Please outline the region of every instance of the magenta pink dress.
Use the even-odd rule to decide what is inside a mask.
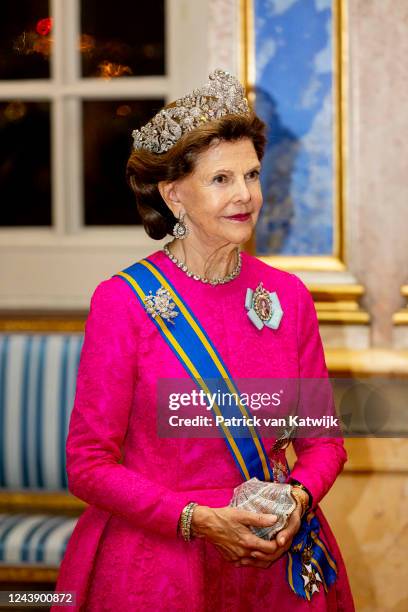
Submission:
[[[159,377],[188,377],[187,373],[125,281],[117,276],[99,283],[92,297],[78,373],[76,393],[67,442],[67,471],[70,491],[90,505],[81,516],[71,537],[59,572],[57,591],[76,591],[77,607],[52,607],[55,612],[63,610],[110,611],[151,610],[200,612],[273,610],[286,611],[354,611],[354,604],[344,563],[335,538],[319,506],[315,509],[321,525],[320,538],[327,545],[338,565],[338,578],[326,593],[322,586],[308,602],[292,592],[286,579],[286,553],[269,568],[237,567],[226,561],[210,542],[200,537],[187,544],[177,534],[177,524],[182,508],[191,500],[214,508],[228,505],[234,488],[242,482],[242,477],[224,439],[163,438],[158,436],[156,425],[156,384]],[[314,304],[308,289],[296,275],[272,267],[244,252],[240,275],[226,284],[211,286],[188,277],[159,249],[148,257],[170,280],[197,317],[225,362],[233,378],[254,378],[327,377],[327,372]],[[298,459],[290,475],[308,487],[317,505],[333,485],[347,458],[342,438],[302,439],[293,442]],[[284,314],[278,329],[257,329],[246,314],[245,299],[247,287],[255,289],[261,281],[267,290],[277,292]],[[274,440],[265,438],[264,445],[270,457],[285,464],[285,451],[270,452]]]

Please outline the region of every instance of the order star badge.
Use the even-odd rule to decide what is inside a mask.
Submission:
[[[263,287],[263,283],[261,281],[254,292],[251,288],[247,288],[245,306],[248,311],[248,316],[254,325],[260,330],[265,326],[274,329],[278,328],[282,318],[283,312],[276,292],[269,292]]]
[[[304,587],[312,596],[315,591],[319,593],[319,582],[322,583],[322,580],[318,572],[313,568],[311,564],[304,564],[303,566],[302,577],[304,581]]]

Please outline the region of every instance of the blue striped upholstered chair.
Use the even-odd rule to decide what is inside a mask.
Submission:
[[[77,369],[83,340],[83,333],[14,333],[1,332],[0,337],[0,580],[54,582],[66,545],[78,518],[86,505],[68,492],[65,464],[65,444],[75,391]]]

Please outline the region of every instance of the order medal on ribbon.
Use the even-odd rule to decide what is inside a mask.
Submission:
[[[283,312],[276,292],[269,292],[263,287],[263,283],[261,281],[254,292],[251,288],[247,288],[245,306],[248,311],[248,316],[257,329],[261,330],[264,326],[264,325],[272,329],[277,329],[281,321],[283,314]]]

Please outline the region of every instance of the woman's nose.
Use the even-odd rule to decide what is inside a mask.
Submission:
[[[251,199],[251,195],[246,181],[244,177],[239,177],[236,181],[236,196],[239,201],[247,202]]]

